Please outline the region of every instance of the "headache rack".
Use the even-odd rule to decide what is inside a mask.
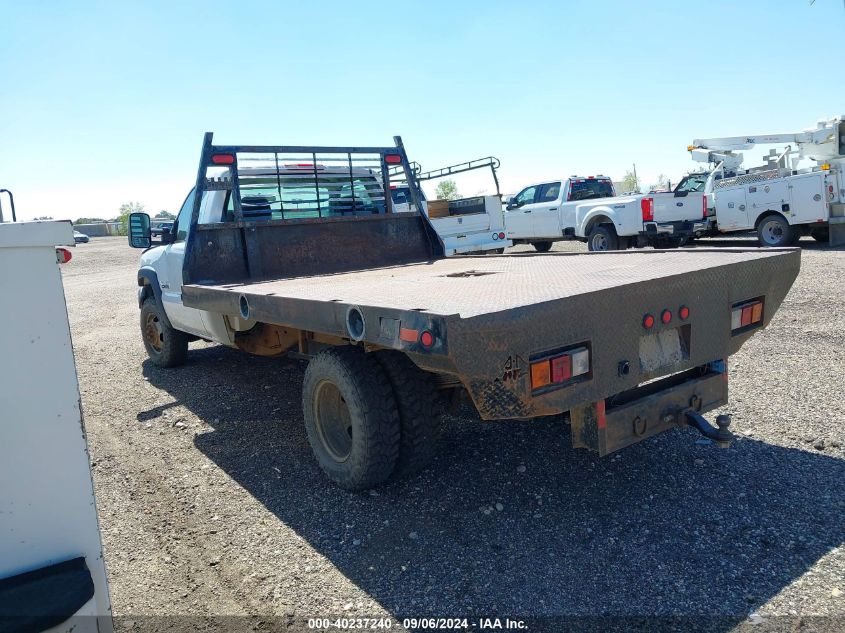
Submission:
[[[423,212],[395,214],[390,191],[391,178],[407,183],[416,209],[422,209],[417,181],[418,165],[409,162],[400,136],[394,136],[394,146],[384,147],[213,145],[210,131],[204,137],[187,240],[183,283],[201,283],[322,273],[400,263],[442,257],[443,245]],[[204,199],[209,192],[222,192],[223,214],[210,220],[202,213]]]

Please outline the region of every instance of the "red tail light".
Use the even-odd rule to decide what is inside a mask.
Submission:
[[[654,202],[652,198],[642,198],[641,201],[642,218],[643,222],[648,222],[654,220],[654,213],[653,202]]]
[[[57,263],[61,264],[68,263],[72,258],[72,254],[67,248],[56,247],[56,255]]]
[[[400,164],[401,162],[401,156],[399,155],[385,155],[384,158],[385,163],[392,164]]]
[[[707,196],[703,194],[702,199],[702,218],[706,219],[707,215]]]
[[[504,232],[499,232],[498,234],[498,238],[502,240],[504,240],[506,236]]]
[[[211,158],[211,163],[219,165],[230,165],[234,164],[234,155],[230,154],[214,154]]]

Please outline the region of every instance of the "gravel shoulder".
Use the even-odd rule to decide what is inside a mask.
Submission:
[[[135,618],[146,615],[262,615],[291,619],[337,615],[366,617],[487,616],[749,616],[832,616],[845,619],[845,409],[841,394],[845,368],[845,251],[820,248],[805,238],[801,274],[769,328],[752,338],[730,362],[732,428],[742,437],[727,451],[703,445],[692,431],[669,432],[603,459],[572,449],[567,428],[560,420],[495,423],[450,416],[435,465],[416,478],[390,483],[373,493],[353,494],[338,490],[321,475],[307,445],[299,402],[303,368],[299,362],[253,357],[215,345],[194,342],[186,367],[163,371],[148,362],[139,336],[136,273],[139,252],[127,247],[123,238],[96,238],[74,250],[72,263],[62,266],[115,616]],[[701,244],[752,245],[748,240],[701,240]],[[582,250],[584,245],[561,243],[554,250]]]

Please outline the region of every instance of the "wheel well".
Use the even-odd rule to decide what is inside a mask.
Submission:
[[[772,210],[767,210],[760,214],[754,224],[755,230],[759,230],[759,226],[765,218],[773,216],[779,216],[786,221],[788,225],[789,223],[788,221],[782,213]]]
[[[604,224],[608,224],[613,225],[613,223],[610,219],[602,215],[600,215],[590,219],[585,229],[585,235],[589,235],[590,231],[597,225]]]

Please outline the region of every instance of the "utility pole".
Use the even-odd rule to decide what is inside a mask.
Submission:
[[[634,162],[633,165],[633,173],[635,180],[635,186],[637,191],[639,192],[640,187],[639,186],[639,182],[637,176],[636,168],[636,164]]]

